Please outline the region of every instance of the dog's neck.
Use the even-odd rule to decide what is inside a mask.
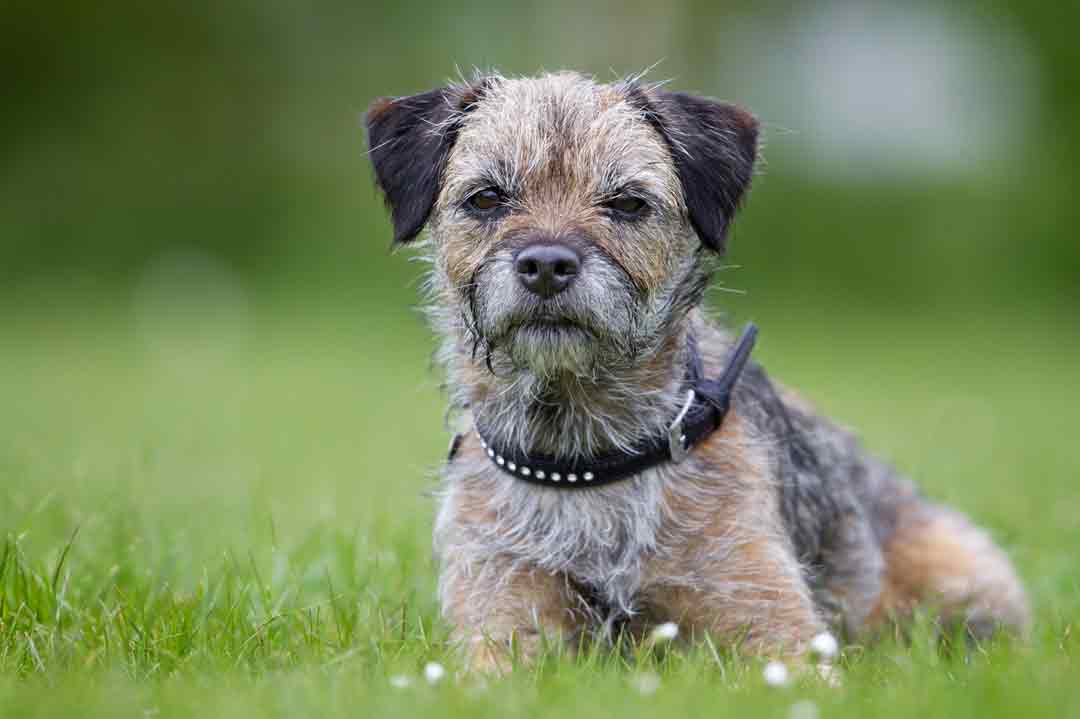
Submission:
[[[449,336],[443,357],[447,365],[454,406],[468,409],[475,421],[481,423],[489,440],[501,447],[512,448],[522,454],[586,459],[614,451],[629,452],[664,433],[685,397],[683,390],[687,366],[687,337],[692,328],[703,325],[699,310],[694,310],[655,344],[653,351],[624,367],[597,370],[588,378],[568,374],[543,379],[523,368],[503,373],[484,358],[473,355],[465,336]]]

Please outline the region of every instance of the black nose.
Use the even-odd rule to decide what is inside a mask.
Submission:
[[[515,270],[522,285],[530,291],[544,298],[549,298],[568,288],[579,275],[581,263],[579,255],[569,246],[562,244],[535,244],[522,249],[516,256],[514,262]]]

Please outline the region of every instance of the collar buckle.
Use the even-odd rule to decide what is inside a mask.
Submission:
[[[695,400],[696,394],[693,389],[689,389],[684,404],[667,430],[668,444],[672,462],[679,463],[689,455],[683,425],[684,420]]]

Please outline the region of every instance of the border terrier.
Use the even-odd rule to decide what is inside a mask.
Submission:
[[[486,76],[409,97],[376,100],[367,113],[370,159],[391,215],[396,245],[414,242],[426,227],[431,321],[442,339],[439,355],[461,426],[445,466],[435,533],[441,607],[474,670],[502,670],[514,652],[533,657],[548,637],[570,642],[619,630],[638,636],[660,622],[676,622],[684,636],[710,635],[742,652],[798,657],[823,630],[861,638],[901,624],[921,603],[978,639],[1001,629],[1022,633],[1030,622],[1025,592],[1005,553],[963,515],[922,498],[915,487],[746,358],[753,343],[753,328],[739,341],[699,308],[754,170],[760,141],[757,119],[735,106],[633,80],[604,85],[573,72],[528,78]]]

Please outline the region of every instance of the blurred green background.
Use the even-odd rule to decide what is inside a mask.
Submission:
[[[312,713],[329,700],[340,714],[389,689],[385,674],[444,656],[430,553],[431,487],[447,441],[431,339],[415,309],[421,265],[389,251],[391,231],[372,181],[360,119],[373,97],[420,92],[479,66],[517,75],[571,67],[610,80],[651,68],[647,78],[744,104],[759,114],[766,131],[765,161],[732,239],[729,265],[708,297],[714,311],[760,322],[759,360],[919,481],[928,493],[974,514],[1015,557],[1037,609],[1037,661],[1018,655],[1042,682],[1006,682],[1012,705],[992,693],[957,695],[944,679],[928,694],[922,674],[878,704],[852,704],[905,716],[952,702],[983,716],[1002,707],[1080,700],[1066,676],[1075,665],[1080,585],[1074,550],[1080,543],[1080,450],[1075,435],[1080,394],[1080,203],[1080,5],[1048,2],[618,2],[557,0],[535,4],[378,2],[0,0],[0,543],[0,698],[20,718],[83,704],[82,690],[54,691],[54,672],[103,669],[122,678],[89,703],[105,716],[184,704],[174,715],[205,715],[203,676],[234,676],[239,668],[296,713]],[[558,705],[614,709],[584,681],[580,690],[491,696],[488,714]],[[152,691],[140,679],[179,676],[199,687]],[[47,676],[40,685],[7,680],[27,673]],[[620,716],[636,700],[618,690]],[[310,697],[290,693],[311,676]]]
[[[328,496],[398,512],[402,498],[416,500],[444,447],[437,374],[430,367],[431,340],[414,309],[421,266],[389,251],[390,229],[368,164],[360,118],[373,97],[422,91],[479,66],[513,74],[572,67],[610,80],[651,67],[648,78],[745,104],[757,112],[766,130],[765,161],[731,244],[730,262],[709,299],[716,310],[763,324],[762,361],[902,465],[940,494],[1007,498],[1030,489],[1020,455],[980,483],[980,466],[1004,434],[1022,451],[1050,454],[1064,483],[1080,463],[1054,439],[1076,424],[1072,401],[1080,364],[1080,247],[1073,230],[1080,222],[1080,50],[1071,32],[1080,11],[1049,3],[866,3],[634,2],[458,3],[104,2],[5,2],[0,147],[0,367],[10,467],[35,467],[35,457],[51,457],[59,472],[13,471],[7,486],[21,492],[37,477],[62,491],[86,468],[71,471],[54,445],[67,442],[73,467],[106,450],[102,476],[125,476],[113,466],[174,446],[213,458],[191,471],[203,484],[180,483],[190,502],[202,485],[210,503],[257,485],[269,495],[325,504]],[[975,492],[923,457],[951,447],[972,477]],[[233,464],[274,468],[281,481],[257,480]],[[960,424],[968,435],[940,434]],[[15,511],[9,525],[30,521]]]
[[[232,280],[250,300],[289,292],[338,292],[363,311],[410,302],[415,268],[387,256],[389,234],[364,153],[361,115],[373,97],[422,91],[478,66],[515,74],[572,67],[608,80],[651,67],[648,78],[745,104],[757,111],[767,128],[766,164],[738,228],[730,260],[743,268],[728,283],[778,303],[846,305],[931,313],[948,304],[989,312],[1001,306],[1073,308],[1080,297],[1077,188],[1080,171],[1080,54],[1073,32],[1080,10],[1073,4],[1014,2],[897,3],[617,2],[472,3],[247,1],[146,3],[6,0],[3,5],[0,165],[0,294],[19,309],[73,301],[84,307],[130,291],[160,262],[182,257]]]

